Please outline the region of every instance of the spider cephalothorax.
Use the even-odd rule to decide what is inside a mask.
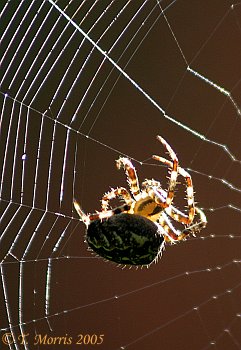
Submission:
[[[165,242],[174,242],[183,240],[190,234],[194,234],[207,224],[205,215],[201,209],[195,206],[194,201],[194,194],[191,176],[188,172],[179,166],[177,156],[170,146],[161,136],[157,136],[158,140],[163,144],[171,158],[171,161],[161,157],[154,155],[153,158],[170,167],[171,171],[170,178],[167,190],[164,190],[159,182],[155,180],[145,180],[140,188],[136,171],[131,161],[127,158],[120,157],[116,162],[118,169],[123,168],[125,170],[130,191],[123,187],[112,189],[103,196],[101,202],[102,211],[91,214],[85,214],[75,199],[74,206],[80,217],[87,227],[86,239],[89,245],[96,253],[105,258],[114,262],[126,265],[148,265],[157,260],[161,253]],[[185,178],[186,186],[188,209],[188,214],[184,213],[173,206],[174,191],[176,186],[178,174]],[[114,209],[110,208],[110,199],[119,198],[123,200],[125,204]],[[172,221],[175,221],[184,225],[184,230],[179,230],[174,227]]]

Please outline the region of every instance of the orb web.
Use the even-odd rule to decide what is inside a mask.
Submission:
[[[0,250],[1,288],[0,293],[1,345],[11,349],[29,349],[35,347],[98,347],[104,349],[155,349],[161,346],[166,349],[241,349],[240,217],[241,211],[240,191],[240,79],[241,3],[221,0],[204,3],[189,1],[78,1],[74,0],[18,1],[8,0],[0,5],[1,30],[0,39],[0,97],[1,101],[0,122],[0,211]],[[100,209],[100,198],[110,187],[127,186],[124,172],[116,170],[115,161],[120,155],[129,157],[136,167],[140,181],[153,178],[161,182],[166,190],[168,170],[151,159],[152,154],[164,155],[164,151],[156,140],[158,134],[165,138],[177,153],[181,166],[190,172],[194,183],[195,199],[208,217],[208,227],[196,236],[175,245],[167,245],[159,262],[148,269],[122,269],[91,254],[84,241],[85,229],[73,208],[73,197],[77,198],[87,213]],[[175,203],[185,212],[185,185],[181,178],[175,193]]]

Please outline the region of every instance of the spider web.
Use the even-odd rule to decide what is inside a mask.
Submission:
[[[240,118],[241,2],[233,3],[227,0],[207,2],[183,0],[163,1],[80,1],[74,0],[18,1],[11,0],[1,2],[0,90],[1,94],[0,149],[1,182],[0,261],[1,276],[0,307],[1,348],[17,349],[81,347],[107,349],[241,349],[241,284],[240,221],[241,217]],[[160,261],[149,269],[121,269],[92,255],[84,242],[84,226],[73,209],[73,198],[76,197],[86,211],[91,213],[100,208],[99,199],[110,187],[127,186],[124,174],[115,170],[115,159],[122,155],[132,158],[141,181],[147,178],[159,179],[165,189],[167,185],[167,169],[153,162],[151,154],[164,155],[164,151],[156,139],[157,134],[163,136],[178,154],[180,165],[189,171],[193,178],[196,200],[208,217],[208,226],[199,235],[179,244],[167,246]],[[185,188],[181,178],[176,190],[175,204],[184,211]]]

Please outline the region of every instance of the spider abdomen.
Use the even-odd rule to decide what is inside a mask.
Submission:
[[[87,231],[86,239],[92,250],[102,257],[117,263],[127,265],[148,265],[154,261],[158,256],[161,250],[164,239],[163,236],[158,233],[158,229],[155,223],[148,219],[139,215],[123,213],[124,214],[118,214],[106,219],[92,221],[89,225]]]

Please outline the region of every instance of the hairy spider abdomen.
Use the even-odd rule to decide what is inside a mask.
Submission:
[[[119,214],[106,219],[92,221],[88,226],[86,238],[88,243],[92,250],[102,257],[117,263],[127,265],[148,265],[154,261],[159,255],[164,239],[162,235],[158,233],[158,228],[156,224],[150,220],[144,217],[138,215],[125,213]]]

